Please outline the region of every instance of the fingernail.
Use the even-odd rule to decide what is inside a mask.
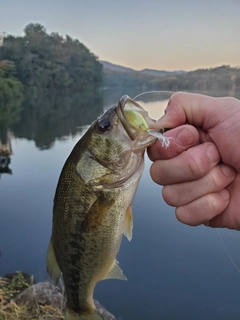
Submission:
[[[187,146],[192,144],[194,141],[194,136],[192,132],[185,128],[183,129],[178,133],[176,137],[176,141],[179,145],[183,146]]]
[[[209,158],[211,162],[218,162],[220,159],[219,153],[216,147],[214,146],[216,145],[211,144],[207,149],[207,155]]]
[[[228,191],[225,189],[224,189],[219,193],[222,198],[226,201],[228,201],[230,199],[230,195]]]
[[[234,177],[236,175],[236,171],[231,167],[227,165],[223,164],[222,163],[221,168],[224,174],[228,177]]]

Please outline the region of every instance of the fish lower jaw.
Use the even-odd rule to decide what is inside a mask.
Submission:
[[[142,152],[143,154],[146,148],[147,148],[154,143],[157,139],[158,138],[151,136],[153,137],[149,137],[149,139],[141,145],[135,146],[131,149],[132,153],[137,154]]]

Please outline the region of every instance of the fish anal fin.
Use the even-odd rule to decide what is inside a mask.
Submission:
[[[131,206],[129,206],[125,214],[124,225],[124,230],[123,232],[125,236],[126,236],[129,241],[131,241],[132,237],[133,221],[132,209]]]
[[[65,316],[65,320],[104,320],[104,319],[101,315],[97,310],[98,309],[93,310],[93,312],[81,314],[78,314],[68,308],[66,308]]]
[[[54,282],[56,284],[57,284],[61,276],[61,271],[56,260],[56,258],[53,246],[52,239],[50,239],[50,241],[47,253],[47,271],[49,275]]]
[[[124,275],[122,270],[119,266],[117,261],[115,260],[112,266],[108,272],[104,277],[102,280],[113,279],[123,280],[127,280],[126,276]]]

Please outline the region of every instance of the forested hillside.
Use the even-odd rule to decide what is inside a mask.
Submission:
[[[105,88],[112,88],[122,86],[130,88],[133,87],[138,87],[139,91],[150,90],[168,90],[173,91],[182,90],[197,91],[201,92],[208,91],[230,91],[234,92],[240,90],[240,68],[232,68],[229,66],[220,66],[220,67],[208,69],[200,69],[189,72],[177,74],[178,73],[162,76],[156,76],[148,74],[144,74],[140,71],[123,72],[112,70],[108,68],[104,68],[104,84]]]
[[[22,37],[8,36],[4,38],[4,44],[0,50],[0,60],[9,60],[15,63],[17,72],[16,76],[24,86],[37,88],[38,90],[66,88],[72,90],[76,90],[80,92],[87,89],[97,88],[102,85],[102,67],[95,55],[88,50],[81,42],[73,39],[69,36],[64,37],[56,33],[47,34],[46,30],[41,24],[28,24],[24,30],[25,35]]]

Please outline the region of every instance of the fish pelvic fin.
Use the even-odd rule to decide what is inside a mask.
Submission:
[[[47,253],[47,271],[49,275],[54,282],[56,284],[57,284],[61,276],[61,271],[58,265],[55,254],[53,246],[52,239],[50,239],[50,241]]]
[[[125,214],[124,225],[124,230],[123,232],[125,236],[126,236],[129,241],[131,241],[132,237],[133,221],[132,209],[131,206],[129,206]]]
[[[119,266],[117,261],[116,259],[108,272],[104,277],[102,280],[113,279],[123,280],[127,280],[126,276],[124,275],[122,270]]]
[[[94,311],[90,313],[78,314],[76,313],[72,310],[67,307],[66,306],[65,316],[65,320],[105,320],[97,310],[98,309],[92,310]]]

